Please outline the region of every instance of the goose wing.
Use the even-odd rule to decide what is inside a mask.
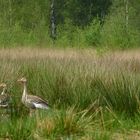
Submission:
[[[9,102],[10,97],[8,95],[4,94],[5,95],[0,95],[0,104],[7,104],[5,103]]]
[[[32,95],[28,95],[27,99],[29,103],[30,102],[33,106],[34,104],[35,108],[39,108],[48,109],[49,107],[49,105],[47,101],[37,96]]]

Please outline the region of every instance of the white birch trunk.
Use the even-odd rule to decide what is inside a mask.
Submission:
[[[55,20],[56,22],[55,15],[55,9],[54,8],[55,0],[51,0],[51,10],[50,15],[51,25],[50,29],[51,27],[50,31],[51,29],[51,36],[55,41],[56,37],[56,27]]]

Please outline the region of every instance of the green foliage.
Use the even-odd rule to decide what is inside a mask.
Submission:
[[[139,40],[140,33],[139,18],[139,2],[136,0],[128,2],[128,12],[126,12],[126,3],[122,0],[121,1],[115,0],[114,1],[108,0],[95,0],[93,1],[89,0],[85,1],[81,0],[74,1],[74,0],[65,1],[59,0],[54,2],[54,10],[55,14],[54,16],[54,20],[56,24],[56,36],[57,36],[55,41],[50,38],[50,30],[51,0],[38,1],[18,0],[11,0],[5,1],[1,0],[0,3],[1,12],[0,17],[0,47],[27,46],[40,46],[47,47],[51,46],[62,47],[74,47],[79,48],[92,47],[96,47],[100,46],[103,47],[118,48],[122,48],[139,47],[140,43],[140,38]],[[128,17],[128,27],[126,27],[127,21],[126,17]]]
[[[104,47],[104,45],[106,46],[120,48],[118,47],[123,48],[128,48],[135,47],[139,46],[139,33],[135,27],[131,27],[131,25],[130,24],[128,28],[127,29],[125,25],[125,21],[122,17],[122,16],[115,14],[114,14],[109,18],[107,18],[105,23],[101,31],[101,43]]]
[[[39,27],[33,30],[27,31],[23,31],[21,27],[18,24],[13,27],[8,29],[8,31],[6,28],[2,28],[0,32],[0,46],[2,47],[6,47],[23,46],[43,46],[48,45],[46,46],[50,47],[48,46],[52,44],[52,42],[47,31],[46,33],[46,31],[48,28],[43,25],[37,26]]]
[[[94,19],[96,20],[93,20],[89,26],[85,29],[85,36],[86,44],[87,42],[89,46],[95,46],[99,45],[100,41],[100,35],[101,25],[99,20],[98,19]]]

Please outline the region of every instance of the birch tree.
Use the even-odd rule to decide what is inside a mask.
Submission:
[[[56,37],[56,23],[55,14],[55,10],[54,3],[55,5],[55,0],[51,0],[51,7],[50,16],[51,26],[51,30],[50,28],[51,32],[51,35],[50,35],[55,41]]]

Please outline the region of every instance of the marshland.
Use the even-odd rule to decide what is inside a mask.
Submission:
[[[0,16],[0,140],[122,140],[126,139],[129,140],[140,140],[140,48],[139,50],[140,42],[140,5],[138,0],[81,0],[42,0],[0,0],[0,7],[1,11]],[[38,107],[38,109],[30,111]]]
[[[139,139],[140,121],[139,117],[140,105],[140,63],[139,50],[123,51],[109,51],[103,54],[91,49],[50,49],[17,48],[13,49],[0,49],[0,60],[1,64],[0,71],[1,74],[0,81],[7,83],[7,92],[11,97],[9,108],[0,110],[1,115],[0,124],[1,128],[0,133],[0,137],[4,139],[12,139],[16,140],[23,139],[77,139],[119,139],[123,138],[130,139],[134,138]],[[30,118],[28,109],[21,102],[21,98],[23,89],[21,85],[17,83],[17,79],[24,76],[28,79],[28,91],[30,94],[37,95],[47,100],[51,107],[49,110],[37,110]]]

